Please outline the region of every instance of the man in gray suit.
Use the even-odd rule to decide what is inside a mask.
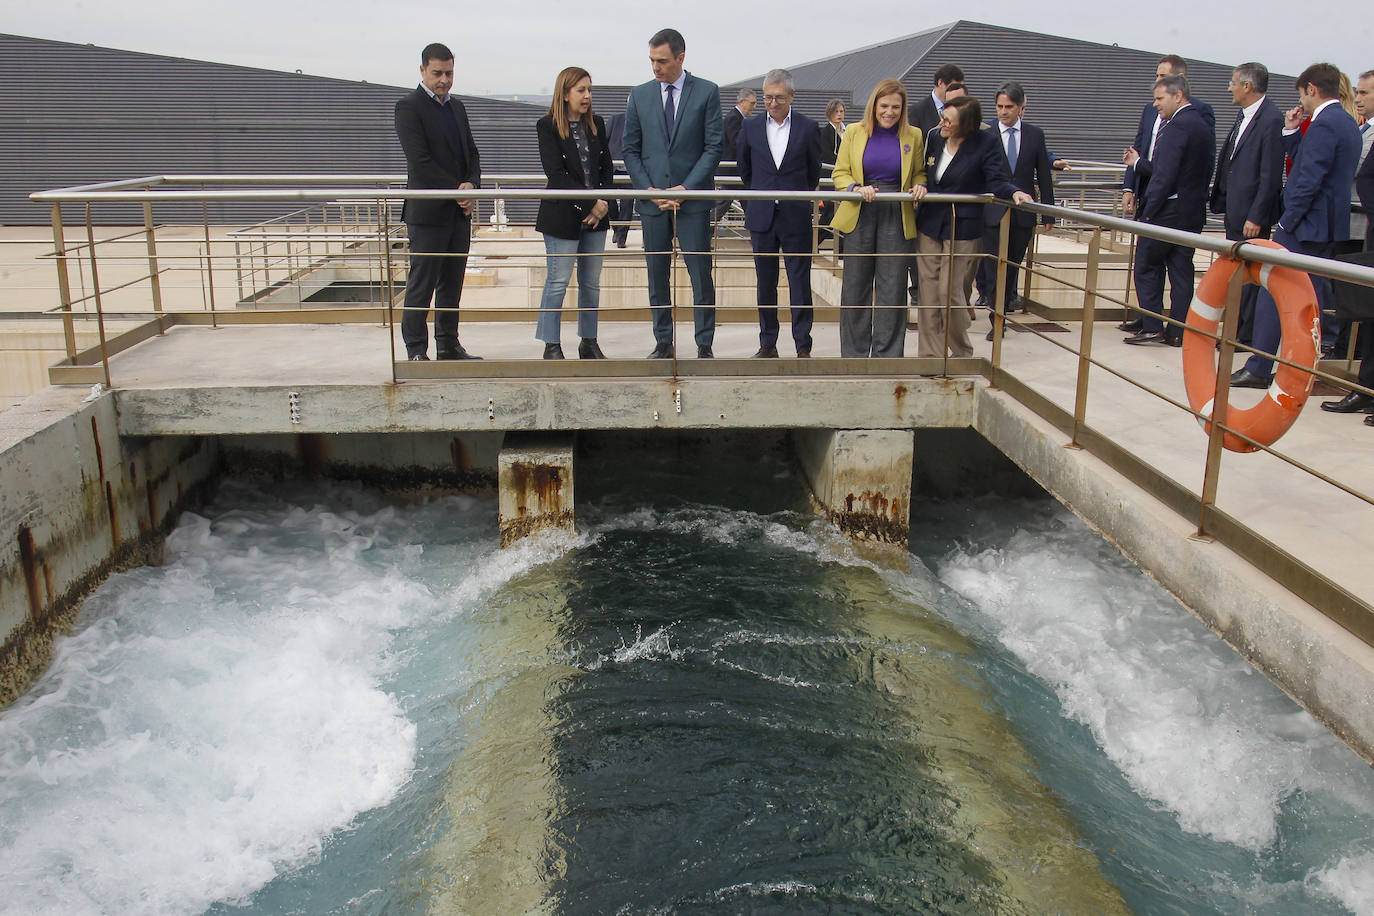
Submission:
[[[649,40],[650,60],[655,79],[631,89],[627,105],[623,157],[633,185],[639,189],[664,191],[663,197],[638,201],[649,279],[649,295],[656,346],[648,358],[671,358],[674,354],[670,277],[670,253],[675,231],[693,288],[695,335],[698,358],[713,358],[715,313],[710,244],[712,200],[683,200],[672,195],[673,191],[714,189],[714,174],[721,157],[723,129],[718,86],[684,71],[685,39],[674,29],[663,29]]]

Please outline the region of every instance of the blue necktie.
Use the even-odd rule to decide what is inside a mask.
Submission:
[[[675,120],[675,108],[673,98],[674,87],[671,83],[666,86],[667,99],[664,109],[664,114],[667,136],[671,141]]]
[[[1016,136],[1017,132],[1015,128],[1008,128],[1007,155],[1010,168],[1013,172],[1017,164],[1018,150],[1017,138]]]

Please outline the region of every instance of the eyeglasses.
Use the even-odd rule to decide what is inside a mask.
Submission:
[[[787,101],[792,97],[789,95],[764,95],[763,98],[766,104],[785,102]]]

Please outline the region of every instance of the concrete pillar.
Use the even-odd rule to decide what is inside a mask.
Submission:
[[[894,557],[905,558],[908,548],[913,451],[912,430],[800,430],[793,433],[797,457],[819,510],[846,535],[857,543],[883,548]]]
[[[524,537],[551,527],[572,531],[574,527],[573,452],[573,435],[569,433],[506,433],[498,459],[498,514],[501,546],[505,547]]]

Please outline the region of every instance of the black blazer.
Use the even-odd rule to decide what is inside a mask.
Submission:
[[[1010,171],[1012,183],[1019,189],[1031,194],[1036,201],[1051,205],[1055,203],[1053,180],[1050,158],[1042,129],[1022,120],[1018,134],[1018,152],[1016,168]],[[986,225],[990,228],[997,226],[1007,208],[999,204],[987,204],[985,211]],[[1036,215],[1023,210],[1013,210],[1012,215],[1013,224],[1025,228],[1032,227],[1036,221]],[[1001,125],[995,120],[986,132],[992,135],[1002,149],[1005,160],[1005,149],[1001,141]],[[1042,221],[1047,225],[1053,224],[1053,218],[1046,217]]]
[[[836,162],[837,155],[842,137],[837,129],[828,121],[819,125],[819,133],[822,162],[832,164]]]
[[[734,106],[723,116],[723,140],[720,159],[724,161],[734,161],[737,157],[737,142],[739,134],[745,119],[738,106]]]
[[[1124,189],[1135,191],[1138,208],[1140,199],[1145,195],[1151,172],[1151,164],[1148,158],[1150,143],[1154,133],[1154,124],[1159,115],[1152,102],[1144,106],[1133,146],[1142,157],[1138,165],[1126,167],[1123,185]],[[1188,101],[1201,114],[1213,136],[1212,145],[1215,150],[1215,114],[1210,105],[1201,99],[1192,98]]]
[[[740,174],[744,188],[752,190],[784,190],[807,191],[815,190],[819,183],[821,172],[820,134],[814,121],[793,109],[787,145],[780,168],[775,165],[767,137],[766,114],[747,118],[739,134],[737,148]],[[812,205],[810,201],[787,201],[751,200],[745,203],[745,227],[752,231],[766,231],[776,223],[779,229],[806,231],[812,226]]]
[[[920,99],[909,106],[909,123],[921,130],[923,137],[929,138],[934,134],[938,134],[938,129],[940,118],[940,113],[936,106],[932,93],[928,89]]]
[[[1266,96],[1236,145],[1234,125],[1223,144],[1209,201],[1211,212],[1223,215],[1227,239],[1238,240],[1244,237],[1243,226],[1249,220],[1262,227],[1261,235],[1266,238],[1281,214],[1285,155],[1282,142],[1284,116]]]
[[[1361,204],[1369,215],[1368,227],[1366,234],[1366,249],[1374,249],[1374,150],[1371,150],[1357,170],[1354,185]]]
[[[1141,221],[1197,232],[1201,231],[1206,221],[1206,205],[1215,157],[1214,133],[1199,110],[1190,105],[1179,110],[1161,129],[1157,139],[1150,177],[1140,215]],[[1169,216],[1168,209],[1173,209],[1174,217]]]
[[[983,194],[990,193],[1009,200],[1018,188],[1012,183],[1005,153],[998,138],[992,131],[980,130],[965,138],[940,179],[934,177],[946,141],[937,129],[926,140],[926,170],[928,190],[933,193]],[[951,237],[950,205],[946,203],[923,202],[918,206],[916,217],[918,232],[941,241]],[[984,202],[954,204],[955,222],[953,238],[960,240],[981,239],[984,231]]]
[[[611,209],[592,231],[605,231],[616,217],[617,205],[612,196],[614,177],[613,161],[609,148],[609,135],[603,119],[598,115],[592,114],[596,132],[586,137],[589,151],[589,163],[593,173],[589,179],[584,175],[576,143],[570,131],[566,138],[560,137],[551,115],[542,116],[535,125],[541,162],[547,178],[546,189],[564,189],[581,188],[608,189],[604,198]],[[583,230],[581,222],[596,204],[594,199],[579,200],[541,200],[535,226],[537,231],[559,238],[577,240]]]
[[[465,180],[480,188],[480,158],[463,104],[451,93],[445,103],[454,114],[461,149],[455,149],[444,127],[441,108],[421,86],[395,103],[395,128],[407,160],[407,189],[455,189]],[[447,200],[408,200],[403,205],[402,220],[422,225],[448,225],[461,213],[456,198]]]

